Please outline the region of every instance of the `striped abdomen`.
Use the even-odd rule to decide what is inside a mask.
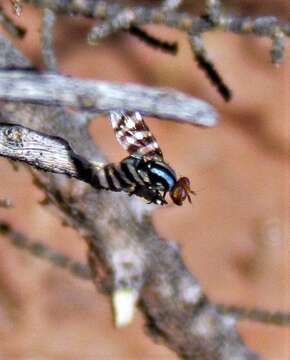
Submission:
[[[99,188],[115,191],[123,191],[134,192],[134,189],[138,186],[143,187],[147,186],[138,173],[136,169],[132,163],[126,161],[116,164],[108,164],[104,166],[104,167],[93,172],[91,182],[94,187]]]
[[[134,192],[135,187],[147,187],[148,185],[138,173],[136,166],[140,160],[137,158],[129,157],[118,163],[112,163],[101,166],[88,161],[79,155],[72,153],[71,157],[74,163],[77,172],[82,179],[97,189],[104,189],[114,191],[119,191]]]

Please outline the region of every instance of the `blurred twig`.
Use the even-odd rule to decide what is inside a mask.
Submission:
[[[22,0],[11,0],[12,7],[14,11],[17,16],[20,16],[22,12]]]
[[[265,323],[282,326],[290,326],[290,312],[264,310],[259,308],[248,308],[240,306],[232,305],[221,304],[217,304],[218,309],[222,312],[228,314],[234,315],[237,319],[246,319],[259,322]]]
[[[13,229],[7,221],[0,220],[0,233],[10,240],[13,245],[20,249],[26,250],[34,256],[44,259],[53,265],[66,270],[76,277],[86,280],[92,280],[92,274],[89,266],[76,261],[60,252],[53,250],[47,245],[40,242],[33,241],[23,234]],[[235,316],[239,319],[248,319],[254,321],[272,324],[282,326],[290,326],[290,313],[279,311],[270,311],[257,308],[248,308],[234,305],[218,304],[216,306],[222,313]]]
[[[26,32],[26,31],[23,27],[16,25],[12,19],[6,14],[5,13],[1,5],[0,8],[0,23],[7,32],[11,34],[11,35],[19,38],[23,38],[25,36]]]
[[[67,270],[73,275],[80,278],[85,279],[90,279],[92,278],[89,267],[85,265],[73,260],[69,257],[65,255],[60,252],[53,250],[51,248],[40,242],[33,241],[23,234],[14,230],[7,222],[0,220],[0,234],[5,236],[13,245],[20,249],[25,250],[35,256],[46,260],[52,264],[56,266]]]

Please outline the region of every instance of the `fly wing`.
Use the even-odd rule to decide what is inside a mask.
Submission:
[[[124,149],[131,155],[138,155],[144,157],[163,159],[163,156],[160,148],[155,138],[150,131],[139,112],[130,113],[120,112],[110,112],[110,118],[117,140]]]

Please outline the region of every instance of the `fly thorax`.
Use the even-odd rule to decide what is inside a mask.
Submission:
[[[151,184],[157,189],[163,191],[169,191],[172,189],[176,182],[176,175],[174,171],[170,166],[165,163],[160,161],[156,161],[152,160],[147,163],[148,170],[148,174],[150,181]]]

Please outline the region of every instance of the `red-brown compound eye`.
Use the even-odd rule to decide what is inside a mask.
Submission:
[[[181,206],[186,198],[186,193],[182,187],[178,184],[175,184],[170,193],[170,195],[172,199],[175,204]]]
[[[175,184],[170,192],[170,195],[173,201],[176,205],[181,206],[185,200],[187,198],[190,203],[191,203],[190,193],[195,195],[195,192],[191,190],[190,185],[190,180],[186,177],[181,177]]]

